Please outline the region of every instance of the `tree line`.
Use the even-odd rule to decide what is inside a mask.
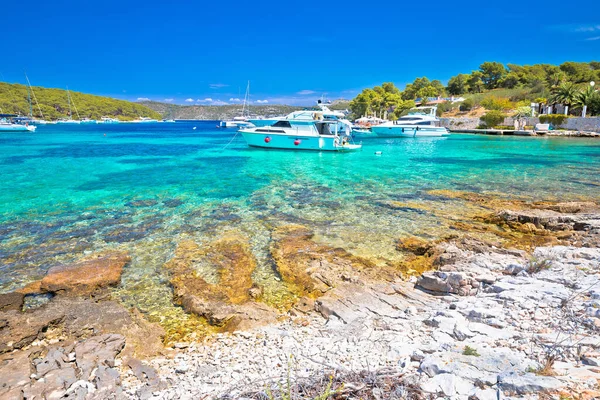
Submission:
[[[414,105],[416,100],[435,97],[462,96],[467,98],[464,108],[467,110],[474,106],[487,104],[483,100],[492,95],[496,99],[487,103],[503,103],[507,109],[514,109],[530,102],[545,104],[563,104],[568,106],[573,114],[580,113],[585,104],[588,108],[588,114],[600,115],[600,94],[597,90],[600,85],[600,62],[594,61],[588,63],[568,61],[560,65],[540,64],[530,65],[504,64],[497,62],[485,62],[480,65],[479,69],[466,74],[462,73],[450,78],[446,87],[438,80],[430,80],[426,77],[418,77],[401,91],[392,83],[388,82],[370,89],[365,89],[354,99],[350,102],[350,108],[355,116],[376,114],[382,116],[385,111],[394,110],[388,117],[397,118]],[[598,86],[592,86],[589,82],[598,82]]]
[[[33,118],[52,120],[69,117],[69,102],[66,90],[37,87],[32,87],[32,92],[24,85],[0,82],[0,113],[29,116],[31,111]],[[161,118],[160,114],[143,105],[127,101],[70,91],[71,103],[71,111],[74,119],[78,118],[77,114],[82,118],[99,119],[104,116],[113,117],[122,120],[132,120],[140,117]]]

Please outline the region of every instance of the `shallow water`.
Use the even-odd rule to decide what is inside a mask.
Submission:
[[[407,234],[435,237],[443,227],[439,214],[460,213],[461,202],[427,193],[434,188],[492,193],[537,200],[599,199],[600,193],[600,141],[592,139],[503,137],[467,135],[424,139],[364,139],[362,152],[341,154],[250,149],[234,130],[218,130],[215,122],[184,122],[172,124],[133,124],[78,126],[40,126],[35,134],[5,133],[0,134],[0,292],[12,290],[42,276],[51,265],[76,260],[87,254],[108,249],[126,249],[134,259],[124,274],[122,287],[114,292],[121,300],[161,319],[170,312],[170,291],[163,267],[182,238],[190,238],[201,244],[217,238],[225,231],[234,229],[247,237],[260,264],[253,279],[266,284],[269,297],[285,296],[276,281],[268,251],[272,227],[283,222],[307,225],[315,230],[317,241],[344,248],[355,254],[383,261],[399,258],[394,246],[396,239]],[[202,272],[209,282],[214,271],[207,270]]]

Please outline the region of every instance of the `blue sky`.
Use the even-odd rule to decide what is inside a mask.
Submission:
[[[524,64],[600,60],[600,1],[590,0],[571,3],[553,0],[525,2],[521,0],[495,1],[364,2],[330,0],[298,2],[276,1],[112,1],[30,1],[24,3],[9,0],[3,3],[0,30],[4,48],[0,56],[0,81],[24,83],[23,70],[27,71],[33,85],[56,87],[132,100],[145,98],[182,104],[232,103],[243,97],[247,80],[251,81],[251,100],[271,103],[311,104],[322,94],[329,98],[351,98],[364,88],[390,80],[401,87],[420,76],[446,81],[456,73],[473,71],[484,61]]]

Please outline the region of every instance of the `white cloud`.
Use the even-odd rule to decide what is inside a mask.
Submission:
[[[213,99],[211,98],[207,98],[203,99],[198,99],[197,102],[213,102]]]
[[[144,97],[141,97],[137,98],[137,101],[152,101],[148,98]]]
[[[600,40],[600,36],[595,36],[597,37],[591,37],[584,40],[588,41],[593,41]]]
[[[265,99],[266,100],[256,100],[256,103],[261,104],[265,104],[269,103],[269,101]]]
[[[209,87],[212,89],[218,89],[226,87],[230,86],[229,85],[220,83],[212,83],[214,84],[209,84]]]
[[[194,99],[190,98],[189,98],[184,101],[186,102],[194,102]]]
[[[175,100],[172,98],[168,98],[164,99],[164,102],[172,102]]]
[[[302,90],[296,93],[299,95],[311,95],[316,93],[315,91],[311,90]]]
[[[218,100],[213,100],[212,105],[226,105],[230,103],[228,103],[223,101],[216,99]]]
[[[591,32],[600,31],[600,25],[582,25],[575,28],[576,33],[577,32]]]
[[[239,102],[242,101],[238,98],[230,98],[229,101],[232,102]]]

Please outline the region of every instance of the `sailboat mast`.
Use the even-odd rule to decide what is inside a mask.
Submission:
[[[71,102],[69,90],[67,85],[67,96],[69,107],[69,119],[73,120],[72,119],[72,115]]]
[[[246,112],[246,107],[248,107],[248,115],[249,113],[249,97],[250,99],[249,90],[250,82],[248,81],[247,85],[247,89],[245,95],[242,113],[242,116],[245,116]]]
[[[40,114],[40,116],[43,120],[44,116],[43,113],[39,104],[36,97],[30,82],[28,77],[26,73],[25,74],[29,90],[32,96],[35,101]],[[30,102],[30,113],[32,113],[31,109],[32,107]]]
[[[29,106],[29,117],[31,118],[33,117],[32,108],[32,103],[30,89],[28,85],[27,87],[27,94]]]

